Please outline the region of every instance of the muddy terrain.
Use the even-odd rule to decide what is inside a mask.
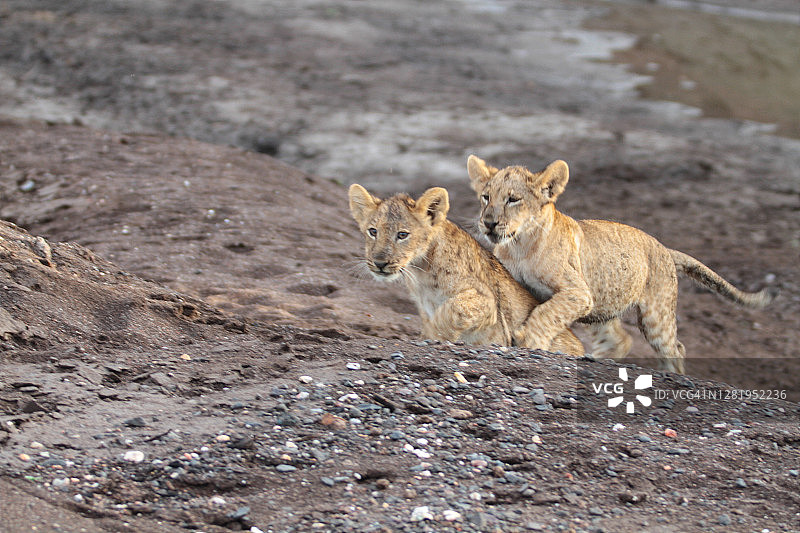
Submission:
[[[711,118],[683,104],[641,100],[638,88],[649,79],[611,62],[612,50],[636,45],[636,35],[583,27],[609,24],[609,4],[553,1],[501,2],[79,2],[9,1],[0,5],[0,269],[0,466],[4,527],[10,531],[537,531],[798,531],[798,495],[800,288],[800,141],[769,134],[771,126],[734,118]],[[444,186],[451,192],[452,218],[468,227],[479,206],[467,184],[465,162],[472,152],[498,165],[520,163],[535,168],[561,157],[570,163],[571,180],[559,204],[568,215],[628,222],[701,259],[744,290],[777,287],[781,295],[767,310],[740,310],[687,283],[680,285],[679,334],[689,353],[687,378],[654,372],[653,388],[673,394],[629,415],[607,406],[590,385],[620,382],[619,365],[540,352],[422,342],[414,307],[403,289],[352,276],[363,244],[347,209],[345,184],[359,182],[383,194]],[[637,358],[651,354],[628,316]],[[736,396],[739,388],[777,391],[764,398]],[[690,391],[726,396],[726,400],[702,398]],[[629,366],[631,376],[652,371]]]

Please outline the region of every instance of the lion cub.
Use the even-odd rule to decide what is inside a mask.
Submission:
[[[537,303],[533,296],[516,282],[500,263],[468,234],[446,218],[449,208],[448,192],[442,188],[430,188],[416,201],[402,193],[385,200],[376,198],[360,185],[354,183],[349,190],[350,210],[365,237],[365,262],[374,277],[382,281],[404,280],[417,306],[422,322],[422,335],[427,338],[452,341],[461,340],[471,344],[497,344],[511,346],[512,332],[523,324]],[[560,331],[553,332],[548,342],[537,347],[576,355],[584,355],[583,345],[566,326]]]
[[[553,337],[576,320],[588,324],[595,357],[624,358],[630,350],[631,338],[622,328],[619,316],[631,307],[637,308],[640,329],[661,360],[662,369],[683,373],[685,348],[677,339],[676,323],[677,271],[737,304],[750,307],[762,307],[773,299],[775,292],[746,293],[737,289],[708,267],[688,255],[667,248],[650,235],[627,225],[601,220],[576,220],[557,211],[554,204],[568,182],[568,165],[559,159],[535,174],[520,166],[512,166],[499,170],[473,155],[468,158],[468,171],[472,187],[481,199],[480,230],[495,245],[494,254],[519,282],[529,289],[543,303],[534,309],[526,323],[512,332],[515,342],[534,347],[548,346]]]

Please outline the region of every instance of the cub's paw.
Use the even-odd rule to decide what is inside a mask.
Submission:
[[[534,335],[525,327],[519,327],[512,334],[512,339],[515,346],[546,350],[550,344],[546,340]]]

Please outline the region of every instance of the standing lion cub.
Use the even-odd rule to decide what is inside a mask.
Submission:
[[[449,207],[448,192],[442,188],[430,188],[416,201],[404,194],[398,194],[386,200],[376,198],[360,185],[352,184],[348,192],[351,212],[365,238],[365,263],[375,278],[385,281],[403,278],[417,306],[422,322],[422,334],[427,338],[452,341],[461,340],[471,344],[512,345],[512,332],[523,324],[537,303],[533,296],[516,282],[500,263],[468,234],[446,218]],[[583,346],[569,328],[553,332],[547,344],[539,344],[540,348],[583,356]]]
[[[554,204],[568,182],[568,166],[559,159],[540,172],[534,174],[519,165],[496,169],[472,154],[468,160],[468,171],[472,187],[481,199],[480,230],[495,245],[494,254],[519,282],[529,289],[543,303],[532,311],[526,323],[512,331],[515,342],[535,347],[548,346],[554,335],[576,321],[588,324],[595,357],[624,358],[630,350],[631,338],[622,327],[619,316],[630,308],[637,308],[640,329],[661,360],[662,369],[683,373],[685,349],[676,337],[677,270],[736,304],[751,307],[763,307],[773,299],[775,292],[746,293],[737,289],[708,267],[688,255],[667,248],[649,235],[630,226],[603,220],[576,220],[557,211]]]

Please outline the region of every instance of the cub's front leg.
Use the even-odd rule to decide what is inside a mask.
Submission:
[[[460,292],[454,296],[445,300],[436,310],[430,321],[430,328],[438,334],[437,338],[453,341],[462,339],[465,334],[474,334],[484,330],[488,332],[497,321],[497,312],[494,298],[475,289],[471,288]]]
[[[517,346],[548,350],[556,336],[568,328],[572,323],[586,315],[592,310],[593,300],[588,287],[585,283],[576,284],[571,287],[555,291],[551,298],[533,309],[524,323],[514,330],[512,334],[514,342]]]

